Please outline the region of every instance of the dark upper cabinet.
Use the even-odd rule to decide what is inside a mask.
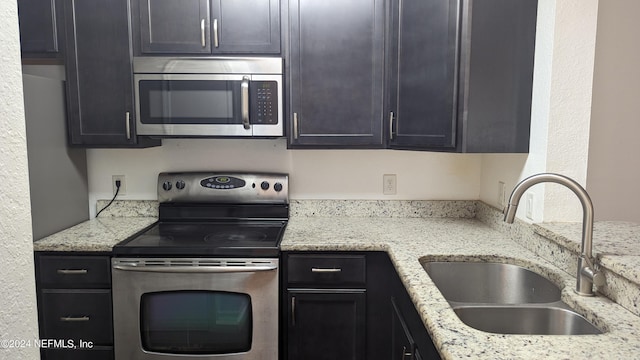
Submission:
[[[17,0],[19,18],[21,49],[23,58],[57,58],[61,57],[59,35],[58,27],[62,25],[61,9],[58,9],[57,0]]]
[[[389,144],[391,148],[463,152],[508,153],[528,152],[537,7],[537,0],[490,0],[480,1],[458,0],[392,0],[389,65]]]
[[[388,93],[390,106],[389,120],[389,147],[412,148],[426,148],[448,150],[455,150],[456,143],[457,105],[458,41],[459,37],[458,22],[460,11],[460,0],[397,0],[392,2],[391,29],[389,39],[390,44]]]
[[[460,96],[458,115],[459,129],[458,139],[460,143],[458,147],[461,152],[500,152],[527,153],[529,146],[533,74],[538,0],[484,0],[472,2],[472,6],[464,9],[461,47]]]
[[[288,86],[290,116],[289,146],[293,148],[300,147],[321,147],[342,148],[355,147],[378,148],[383,147],[382,122],[384,101],[384,46],[385,6],[383,0],[294,0],[289,3],[289,60],[287,64],[289,72]]]
[[[139,0],[132,2],[138,6],[134,22],[139,32],[140,54],[188,54],[245,53],[276,54],[280,52],[280,9],[278,0]]]
[[[280,0],[212,0],[213,9],[212,22],[213,53],[253,53],[276,54],[280,53]]]
[[[128,4],[128,0],[64,0],[66,43],[67,112],[70,144],[91,147],[129,147],[159,145],[159,140],[149,140],[135,136],[135,128],[133,98],[133,89]]]

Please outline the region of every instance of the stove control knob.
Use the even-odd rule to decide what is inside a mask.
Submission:
[[[262,191],[263,190],[268,190],[270,186],[269,182],[265,181],[263,181],[260,186],[261,186]]]
[[[280,183],[275,183],[274,185],[274,189],[277,193],[278,192],[282,191],[283,187],[284,186]]]
[[[170,181],[166,181],[162,184],[162,188],[166,191],[167,191],[171,190],[172,186],[172,183]]]
[[[184,189],[185,187],[185,182],[181,180],[180,180],[176,182],[176,188],[180,190]]]

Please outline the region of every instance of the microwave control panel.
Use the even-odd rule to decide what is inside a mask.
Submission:
[[[252,99],[252,106],[250,115],[251,123],[254,124],[278,124],[278,95],[277,82],[273,81],[252,81],[250,84],[250,91]]]

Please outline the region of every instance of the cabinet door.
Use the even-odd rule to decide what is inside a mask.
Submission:
[[[365,333],[366,329],[365,316],[365,292],[305,292],[289,291],[288,296],[288,359],[323,360],[333,360],[337,359],[350,360],[365,360]]]
[[[142,53],[211,53],[210,27],[210,15],[209,0],[139,0],[139,20],[141,49]]]
[[[457,113],[458,41],[459,37],[458,24],[460,9],[459,0],[394,0],[392,4],[390,74],[390,91],[389,98],[391,115],[389,113],[390,129],[390,147],[442,150],[454,150],[456,146]]]
[[[48,54],[53,55],[59,51],[58,44],[56,9],[56,0],[17,0],[20,28],[20,39],[23,56],[27,53],[35,53],[44,55]]]
[[[289,143],[291,147],[382,147],[383,78],[384,68],[384,0],[292,0],[290,4],[289,14],[290,54],[290,85],[289,89],[291,121]]]
[[[135,137],[135,128],[133,100],[133,89],[128,6],[128,0],[64,0],[66,34],[67,110],[70,139],[71,145],[100,146],[145,146]]]
[[[278,0],[213,0],[212,19],[212,53],[280,53],[280,9]]]
[[[391,328],[392,336],[392,360],[409,360],[413,359],[415,347],[415,344],[403,317],[395,302],[395,298],[391,298],[392,308],[392,330]]]

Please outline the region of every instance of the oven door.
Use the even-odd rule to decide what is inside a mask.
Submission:
[[[224,359],[245,360],[278,358],[278,259],[191,259],[113,258],[112,263],[114,336],[116,360],[159,359]]]

